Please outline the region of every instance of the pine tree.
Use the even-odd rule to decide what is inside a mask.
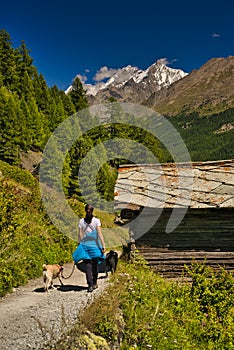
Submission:
[[[33,79],[37,76],[37,72],[36,68],[32,65],[33,61],[29,54],[30,50],[28,50],[24,41],[22,41],[21,45],[17,50],[17,51],[19,58],[17,66],[17,73],[19,77],[17,89],[18,96],[23,97],[24,97],[26,100],[28,95],[33,96],[35,96],[33,84]]]
[[[25,142],[26,126],[24,116],[20,107],[20,103],[16,95],[10,94],[3,104],[0,123],[1,130],[0,131],[0,159],[5,161],[11,164],[19,164],[20,155],[20,151],[26,149],[27,145],[26,140]]]
[[[33,79],[35,75],[36,71],[36,69],[33,65],[33,60],[31,56],[28,54],[32,51],[28,50],[24,41],[21,41],[21,46],[17,49],[19,53],[21,58],[19,66],[19,71],[20,69],[21,73],[24,73],[26,70],[31,79]]]
[[[18,79],[17,70],[16,66],[19,58],[19,56],[16,52],[12,47],[11,38],[9,34],[3,29],[1,30],[0,31],[0,74],[2,75],[3,81],[3,85],[7,87],[9,90],[14,91],[17,85]]]
[[[126,122],[126,118],[125,113],[119,103],[110,102],[106,104],[108,109],[110,117],[110,123],[108,127],[109,133],[109,139],[114,140],[113,145],[116,145],[108,152],[112,151],[113,155],[112,159],[110,161],[111,166],[117,168],[122,162],[126,162],[126,158],[123,156],[129,154],[129,145],[126,141],[129,137],[129,130],[131,127]]]
[[[76,111],[77,112],[86,108],[88,108],[88,102],[86,94],[82,84],[79,78],[77,77],[76,77],[73,82],[72,86],[72,90],[69,95],[70,96]]]
[[[103,143],[99,143],[96,147],[97,148],[98,146],[98,150],[96,152],[98,160],[99,168],[97,172],[96,170],[96,184],[97,190],[101,198],[100,203],[100,207],[102,210],[113,211],[113,208],[110,207],[110,203],[108,206],[108,202],[112,202],[114,198],[114,186],[117,175],[117,170],[109,165],[109,156],[110,158],[109,151],[107,154],[107,151]]]
[[[67,95],[63,92],[65,91],[59,91],[59,94],[62,101],[65,113],[67,117],[72,116],[76,111],[71,99],[70,95]]]
[[[51,97],[45,80],[42,74],[39,74],[39,77],[37,74],[33,82],[33,83],[35,94],[37,104],[39,111],[43,113],[46,116],[48,116],[50,112]]]
[[[61,183],[62,184],[61,178],[62,174],[61,167],[61,162],[63,159],[63,155],[60,149],[59,143],[54,135],[52,135],[47,144],[49,151],[45,152],[44,153],[41,168],[40,174],[42,183],[45,184],[50,187],[59,192],[63,192],[62,191]]]
[[[50,111],[49,115],[48,116],[49,128],[52,132],[61,122],[67,118],[66,113],[65,113],[62,100],[60,96],[58,88],[55,86],[50,89],[49,90],[51,98]]]
[[[82,195],[81,191],[79,187],[78,174],[80,165],[82,160],[88,153],[92,148],[93,147],[93,143],[91,139],[87,136],[81,136],[72,147],[70,150],[70,158],[71,174],[71,178],[69,182],[69,194],[70,196],[74,195],[77,197],[81,200],[82,200]]]
[[[0,88],[3,87],[3,81],[4,81],[2,73],[0,71]]]

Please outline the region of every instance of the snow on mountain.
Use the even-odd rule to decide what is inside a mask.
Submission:
[[[142,100],[149,97],[154,92],[159,90],[164,87],[167,87],[188,74],[179,69],[174,69],[166,66],[163,59],[157,61],[145,70],[142,70],[136,67],[130,65],[116,70],[113,69],[113,74],[107,81],[99,81],[94,84],[89,84],[83,83],[84,88],[89,96],[100,102],[111,96],[118,96],[119,99],[123,101],[131,101]],[[67,92],[69,93],[72,87],[68,87]]]
[[[87,94],[87,95],[91,95],[95,96],[99,91],[112,86],[119,88],[122,86],[133,77],[135,73],[139,71],[138,67],[133,67],[130,65],[127,66],[117,70],[117,72],[112,75],[105,83],[103,82],[96,83],[95,85],[89,84],[84,84],[84,89],[86,90]]]

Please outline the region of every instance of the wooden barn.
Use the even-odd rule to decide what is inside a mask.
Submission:
[[[152,165],[124,165],[119,168],[117,181],[115,187],[115,209],[120,212],[120,221],[129,223],[130,231],[136,243],[137,248],[141,250],[146,259],[156,268],[165,273],[175,274],[181,271],[183,265],[188,263],[192,260],[201,261],[205,259],[212,265],[223,264],[228,269],[234,270],[234,160],[226,160],[222,161],[196,162],[191,164],[183,163],[178,164],[172,163]]]

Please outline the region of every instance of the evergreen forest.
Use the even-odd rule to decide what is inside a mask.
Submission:
[[[33,60],[24,40],[18,48],[13,47],[10,35],[4,30],[0,30],[0,108],[1,112],[0,119],[0,160],[12,165],[21,166],[21,154],[29,151],[42,152],[49,138],[56,128],[70,116],[89,107],[87,97],[81,82],[78,77],[73,80],[72,90],[68,95],[56,86],[48,87],[43,76],[33,64]],[[65,159],[63,170],[63,180],[64,192],[70,197],[74,196],[79,200],[83,200],[77,176],[81,162],[93,147],[111,138],[133,139],[149,147],[162,163],[170,158],[163,146],[150,134],[139,128],[121,124],[117,122],[121,116],[121,108],[115,108],[115,124],[109,124],[97,127],[85,133],[74,142]],[[114,158],[103,164],[97,174],[96,183],[92,186],[97,186],[98,194],[107,201],[113,201],[113,191],[119,163],[128,162],[128,159],[118,159]],[[88,110],[78,121],[76,127],[82,129],[85,119],[90,118]],[[80,182],[87,185],[90,181],[88,174],[84,174]],[[54,152],[58,158],[62,157],[62,150],[55,146]],[[52,170],[48,165],[48,180],[51,176]],[[96,162],[93,158],[90,167]],[[105,149],[103,148],[101,154],[104,155]],[[89,197],[93,200],[97,203],[97,199]],[[110,100],[107,105],[114,102]],[[88,192],[93,192],[91,187]]]
[[[81,82],[78,77],[74,79],[71,92],[67,94],[56,86],[49,87],[42,75],[33,64],[33,60],[24,40],[19,47],[14,49],[9,32],[0,29],[0,160],[12,165],[21,166],[21,155],[29,151],[42,152],[50,136],[59,125],[76,113],[87,109],[87,113],[83,114],[75,127],[81,130],[87,119],[91,118],[88,111],[88,98]],[[89,184],[90,200],[97,202],[99,197],[109,201],[113,201],[114,184],[116,179],[118,166],[123,163],[132,163],[129,159],[114,158],[102,162],[94,156],[87,167],[88,171],[96,163],[102,164],[97,173],[95,181],[91,183],[89,176],[89,171],[83,175],[79,182],[77,176],[82,161],[95,146],[100,145],[107,140],[119,138],[133,140],[146,146],[157,158],[161,162],[173,161],[173,157],[157,139],[148,132],[138,127],[119,123],[123,112],[120,106],[112,109],[114,123],[107,124],[96,127],[82,134],[73,144],[66,156],[63,168],[63,183],[64,191],[68,197],[74,197],[83,202],[81,187],[85,188]],[[195,113],[188,115],[179,115],[168,119],[180,134],[188,149],[192,161],[200,161],[226,159],[233,158],[233,137],[234,129],[219,133],[215,132],[224,124],[233,123],[234,117],[234,110],[230,109],[219,114],[205,117],[200,117]],[[54,151],[58,160],[62,157],[62,150],[55,146]],[[98,197],[92,199],[93,186],[97,187]],[[105,159],[105,148],[103,147],[99,153]],[[48,180],[51,176],[52,169],[48,167]],[[110,99],[105,105],[113,103],[115,99]],[[141,162],[146,163],[151,161],[143,158]],[[134,152],[139,152],[140,159],[140,150],[134,148]]]

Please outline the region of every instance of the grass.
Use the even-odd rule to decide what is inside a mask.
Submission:
[[[79,338],[88,333],[102,338],[109,344],[109,349],[114,348],[122,350],[145,349],[164,350],[178,349],[185,350],[194,349],[207,350],[234,349],[234,323],[233,319],[234,313],[234,282],[231,274],[220,268],[220,272],[215,272],[204,265],[194,264],[187,272],[192,278],[192,283],[171,282],[162,278],[151,270],[151,269],[142,258],[137,258],[133,264],[120,259],[117,272],[111,277],[109,287],[90,305],[84,311],[79,318],[79,322],[69,332],[69,336],[62,339],[69,339],[69,348],[66,341],[61,341],[52,348],[57,350],[74,349],[99,349],[99,347],[79,347]]]
[[[64,235],[51,225],[42,208],[36,192],[31,187],[23,186],[5,177],[0,179],[0,207],[1,205],[0,219],[0,296],[3,296],[9,292],[15,287],[26,284],[28,280],[41,275],[42,267],[43,263],[58,263],[62,264],[71,260],[71,253],[75,247],[74,242]]]
[[[29,279],[40,276],[42,271],[42,265],[55,263],[62,264],[72,261],[72,254],[77,244],[78,227],[74,228],[74,237],[69,237],[58,230],[51,222],[44,209],[40,194],[38,181],[28,172],[0,161],[0,205],[1,209],[0,214],[0,297],[4,296],[14,288],[27,283]],[[105,239],[107,248],[121,246],[127,241],[128,232],[114,224],[114,215],[110,215],[102,212],[97,212],[97,216],[101,219],[103,226],[103,232]],[[70,200],[71,205],[78,216],[84,216],[84,204],[74,200]]]

